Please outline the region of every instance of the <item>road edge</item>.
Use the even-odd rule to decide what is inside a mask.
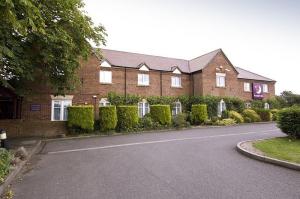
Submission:
[[[292,163],[285,161],[269,157],[262,155],[257,154],[249,151],[243,148],[242,145],[243,144],[249,142],[251,142],[263,140],[265,139],[258,139],[256,140],[250,140],[239,142],[236,147],[237,151],[246,156],[250,158],[264,162],[275,165],[295,170],[300,171],[300,164]]]

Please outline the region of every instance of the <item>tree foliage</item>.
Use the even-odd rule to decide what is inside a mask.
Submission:
[[[51,86],[54,92],[59,94],[71,89],[76,81],[76,70],[79,66],[79,58],[87,58],[90,54],[92,50],[91,41],[97,46],[105,43],[105,28],[101,25],[95,27],[92,21],[83,10],[84,5],[82,0],[4,0],[0,0],[0,20],[1,24],[0,31],[0,77],[1,85],[7,86],[11,86],[20,91],[22,90],[22,83],[25,82],[42,79],[46,83]]]

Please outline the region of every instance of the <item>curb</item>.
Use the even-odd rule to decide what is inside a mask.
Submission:
[[[38,142],[30,152],[28,155],[28,157],[13,169],[9,174],[3,183],[3,184],[0,185],[0,196],[4,194],[4,192],[6,189],[11,183],[20,172],[22,169],[35,153],[40,149],[42,145],[42,141],[40,139]]]
[[[250,140],[239,142],[236,147],[237,151],[246,156],[250,158],[264,162],[275,165],[291,169],[295,170],[300,171],[300,164],[292,163],[286,161],[280,160],[274,158],[266,157],[268,156],[261,155],[251,152],[247,150],[242,147],[242,144],[249,142],[257,141],[261,140],[265,140],[263,139],[259,139],[257,140]]]

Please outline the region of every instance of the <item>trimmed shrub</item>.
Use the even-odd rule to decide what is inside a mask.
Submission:
[[[152,119],[150,115],[151,114],[146,114],[143,118],[139,118],[139,127],[140,129],[144,129],[147,130],[152,129],[154,128],[154,124]]]
[[[10,167],[10,163],[12,159],[12,156],[10,152],[3,148],[1,148],[0,151],[0,183],[3,183],[5,179],[5,178],[9,172]]]
[[[196,124],[197,125],[202,124],[208,119],[207,106],[208,105],[202,104],[195,104],[197,105],[192,105],[192,124]]]
[[[257,113],[260,117],[262,121],[272,121],[272,114],[270,110],[264,109],[257,109],[256,111]]]
[[[250,109],[245,109],[242,113],[243,116],[246,123],[246,119],[247,121],[248,122],[257,122],[261,121],[261,118],[260,117],[254,110]]]
[[[243,119],[242,115],[235,111],[229,111],[228,115],[229,117],[230,118],[235,120],[237,124],[238,123],[243,123],[244,121],[244,117]]]
[[[77,130],[85,132],[90,132],[94,130],[94,107],[90,105],[80,105],[76,106],[72,106],[68,107],[68,120],[67,124],[69,128],[70,128],[76,132]]]
[[[219,120],[214,124],[220,126],[225,126],[234,125],[236,123],[234,119],[228,118],[226,119]]]
[[[117,115],[116,106],[106,106],[104,107],[99,107],[99,121],[100,131],[106,132],[107,131],[114,130],[116,128],[117,122]]]
[[[150,114],[153,121],[157,122],[162,125],[170,125],[172,121],[171,120],[171,114],[170,105],[150,105]]]
[[[183,113],[180,113],[174,116],[173,117],[173,126],[176,128],[181,128],[189,126],[187,122],[187,115]]]
[[[277,119],[278,126],[282,131],[283,132],[293,137],[300,138],[300,107],[290,107],[292,108],[287,108],[283,109],[278,112],[278,121]]]
[[[222,112],[221,117],[222,119],[226,119],[229,118],[229,111],[227,110],[223,111]]]
[[[118,106],[117,109],[117,121],[118,119],[117,126],[117,130],[120,131],[131,131],[135,129],[138,125],[139,120],[138,115],[138,107],[136,106]]]
[[[271,109],[272,116],[272,120],[275,121],[277,121],[278,115],[279,110],[277,109]]]

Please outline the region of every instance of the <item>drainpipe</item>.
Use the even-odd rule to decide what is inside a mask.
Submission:
[[[163,94],[162,87],[162,71],[160,71],[160,96],[164,95]]]
[[[127,97],[127,70],[125,66],[124,73],[125,76],[124,81],[125,81],[124,84],[125,84],[124,87],[124,92],[126,99]]]
[[[194,96],[195,95],[194,84],[194,74],[191,75],[192,79],[192,95]]]

